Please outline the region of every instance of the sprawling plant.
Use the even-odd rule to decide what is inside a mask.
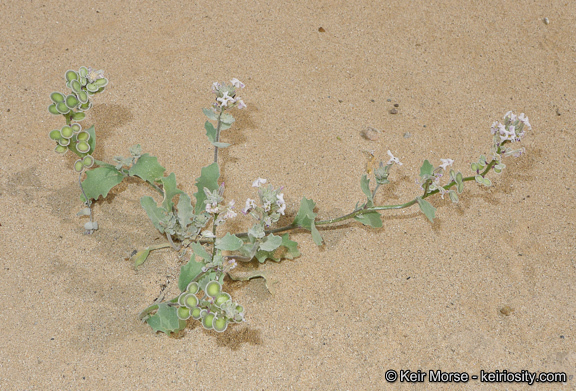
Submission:
[[[79,174],[80,197],[84,205],[78,215],[89,216],[89,221],[83,225],[89,235],[99,228],[93,218],[92,203],[101,197],[106,198],[111,189],[128,177],[140,178],[163,197],[159,204],[150,196],[141,197],[141,204],[155,228],[166,237],[167,243],[148,247],[138,252],[132,258],[136,268],[144,263],[152,250],[171,247],[182,255],[191,254],[188,262],[181,267],[178,284],[181,294],[167,301],[153,304],[140,313],[140,319],[147,322],[155,331],[170,333],[182,330],[190,318],[200,321],[205,328],[223,333],[231,323],[244,322],[245,310],[223,288],[226,275],[233,280],[245,280],[266,275],[256,272],[242,278],[234,274],[233,269],[240,262],[292,259],[300,255],[295,241],[291,240],[289,231],[299,228],[309,230],[316,245],[323,245],[318,227],[352,219],[371,227],[377,228],[383,226],[380,213],[386,210],[406,208],[416,204],[429,220],[434,221],[436,209],[425,199],[433,195],[448,196],[452,202],[457,203],[466,181],[474,181],[483,186],[491,186],[491,181],[486,176],[493,171],[499,174],[505,168],[504,157],[521,155],[525,148],[513,148],[531,127],[527,117],[523,114],[517,116],[510,112],[505,115],[502,123],[497,121],[491,125],[492,145],[488,157],[482,155],[470,165],[473,175],[465,177],[462,173],[451,168],[453,159],[440,159],[441,163],[436,167],[427,160],[422,164],[418,181],[420,195],[404,203],[395,205],[375,205],[375,196],[380,187],[389,183],[390,169],[403,163],[389,151],[387,163],[381,162],[373,172],[375,184],[371,186],[368,173],[361,176],[360,187],[366,198],[345,215],[325,220],[318,220],[315,212],[316,202],[304,197],[291,225],[275,227],[282,216],[286,214],[283,188],[270,185],[266,179],[258,178],[252,184],[257,193],[254,199],[248,198],[241,213],[254,221],[248,232],[232,234],[226,230],[226,222],[237,217],[236,206],[233,200],[225,202],[225,183],[219,183],[218,151],[231,145],[220,140],[222,132],[230,128],[235,120],[229,111],[247,107],[237,92],[246,86],[237,79],[232,79],[229,84],[213,83],[212,88],[215,98],[211,107],[202,110],[208,119],[205,124],[206,136],[214,148],[214,162],[202,169],[196,181],[197,192],[193,194],[194,204],[190,196],[178,188],[174,172],[168,175],[155,157],[143,152],[140,145],[130,147],[130,157],[114,157],[114,165],[96,160],[92,156],[96,146],[96,134],[94,126],[84,130],[79,122],[85,118],[85,112],[92,107],[91,96],[103,91],[108,83],[102,72],[82,67],[78,71],[68,70],[65,74],[67,93],[53,92],[50,96],[52,103],[48,108],[51,114],[64,116],[66,124],[62,128],[51,131],[49,137],[56,142],[55,152],[63,154],[69,150],[78,156],[72,168]]]

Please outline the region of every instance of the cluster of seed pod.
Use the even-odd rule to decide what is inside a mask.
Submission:
[[[68,95],[58,92],[53,92],[50,97],[53,103],[48,108],[49,112],[56,115],[70,115],[72,120],[80,121],[86,116],[83,112],[91,108],[92,106],[89,96],[103,91],[109,81],[103,75],[103,71],[94,71],[90,68],[80,67],[79,71],[69,70],[65,72],[66,86],[72,91]]]
[[[70,149],[81,157],[75,162],[74,167],[75,171],[80,172],[85,169],[91,167],[94,163],[94,158],[90,155],[91,151],[91,147],[89,143],[90,135],[87,131],[83,131],[81,125],[77,123],[71,123],[73,124],[63,126],[61,129],[52,130],[49,135],[51,139],[57,142],[57,146],[55,148],[55,152],[63,154],[67,152]]]
[[[51,139],[57,142],[55,151],[62,154],[66,152],[70,149],[80,157],[74,164],[74,171],[81,172],[94,164],[94,159],[91,155],[90,135],[87,131],[83,131],[81,125],[71,121],[82,121],[85,117],[85,111],[92,107],[92,103],[89,98],[92,95],[103,91],[109,81],[103,75],[103,71],[95,71],[90,68],[80,67],[79,71],[69,70],[65,72],[66,85],[70,90],[71,94],[66,94],[58,92],[53,92],[50,96],[52,103],[48,108],[49,112],[56,115],[64,115],[66,119],[67,124],[60,129],[52,130],[49,135]]]
[[[244,311],[243,307],[232,301],[231,296],[227,293],[222,291],[222,287],[219,281],[213,280],[208,283],[204,290],[204,297],[200,300],[197,295],[200,291],[200,285],[196,282],[191,282],[185,291],[179,296],[178,303],[177,315],[179,319],[186,320],[191,317],[202,322],[203,327],[209,330],[213,329],[218,332],[222,332],[226,330],[230,322],[238,323],[244,321]]]

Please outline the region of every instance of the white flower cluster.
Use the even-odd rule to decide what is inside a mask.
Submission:
[[[242,98],[236,95],[236,89],[245,87],[245,85],[237,79],[234,78],[230,81],[231,85],[221,84],[218,82],[214,82],[212,86],[212,90],[217,96],[216,100],[215,107],[219,109],[226,108],[230,108],[235,106],[239,109],[246,108],[246,104],[243,102]]]
[[[504,125],[498,121],[494,122],[491,127],[491,133],[494,135],[499,135],[500,139],[499,143],[501,144],[506,141],[516,142],[521,140],[525,136],[524,127],[531,131],[531,126],[527,116],[522,112],[518,117],[510,110],[504,117]]]
[[[233,209],[235,204],[234,200],[230,201],[226,207],[220,203],[223,201],[224,183],[222,183],[219,189],[215,190],[211,192],[206,188],[204,188],[204,192],[207,198],[206,197],[205,204],[206,202],[205,211],[208,213],[216,216],[215,225],[219,225],[223,224],[227,220],[236,217],[237,213]]]
[[[255,200],[248,198],[246,201],[245,208],[241,210],[244,215],[249,213],[258,220],[260,220],[268,227],[279,220],[280,216],[285,214],[286,204],[284,199],[284,195],[281,188],[275,190],[270,184],[267,188],[262,186],[268,181],[262,178],[257,178],[252,184],[253,187],[259,188],[259,196],[262,206],[258,207]]]

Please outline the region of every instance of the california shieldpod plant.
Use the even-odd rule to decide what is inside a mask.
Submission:
[[[168,174],[156,157],[143,152],[139,144],[129,148],[129,157],[114,157],[114,162],[108,163],[93,159],[97,134],[93,126],[85,130],[80,124],[91,107],[93,95],[103,91],[108,83],[102,72],[81,66],[78,71],[65,71],[66,92],[52,92],[48,109],[51,114],[64,116],[65,125],[48,133],[55,144],[55,152],[63,154],[69,150],[78,156],[72,168],[79,176],[80,199],[84,206],[77,215],[90,217],[84,226],[87,234],[95,232],[99,227],[93,219],[91,205],[101,197],[106,198],[111,189],[128,177],[138,178],[148,185],[152,193],[157,193],[162,200],[158,202],[151,196],[143,196],[139,202],[155,228],[166,237],[166,242],[147,247],[137,252],[131,259],[135,267],[141,266],[153,250],[174,249],[180,259],[188,259],[181,267],[177,283],[180,293],[171,299],[152,303],[140,313],[140,319],[148,323],[154,330],[169,334],[183,330],[188,322],[197,321],[206,329],[223,332],[236,323],[245,322],[245,309],[225,291],[227,278],[233,280],[247,280],[259,277],[266,279],[266,274],[257,272],[241,277],[234,272],[238,262],[265,262],[299,257],[298,245],[290,236],[290,231],[301,228],[309,231],[314,242],[321,246],[323,242],[319,227],[350,220],[375,228],[383,226],[380,212],[417,206],[431,222],[435,218],[436,210],[426,199],[437,194],[457,203],[467,181],[491,187],[490,174],[501,174],[505,168],[504,159],[524,153],[524,149],[515,147],[532,127],[524,114],[506,113],[502,121],[493,122],[490,130],[492,137],[490,151],[470,164],[471,176],[453,169],[454,160],[443,157],[436,166],[426,159],[420,168],[417,196],[400,204],[375,205],[377,191],[390,182],[389,177],[393,166],[403,164],[388,150],[386,162],[382,161],[372,174],[363,174],[359,180],[360,188],[365,197],[350,208],[350,213],[324,220],[317,219],[316,202],[302,196],[299,209],[290,214],[285,201],[284,187],[271,185],[263,177],[251,181],[256,195],[244,201],[239,215],[237,203],[227,195],[228,190],[220,179],[219,149],[231,147],[222,137],[233,125],[236,119],[229,113],[235,109],[245,109],[246,105],[238,93],[245,85],[235,78],[228,83],[212,83],[214,98],[210,107],[202,110],[207,118],[204,127],[208,141],[214,148],[214,158],[211,164],[200,169],[200,174],[195,181],[197,192],[190,196],[178,188],[175,173]],[[230,233],[227,222],[241,217],[251,219],[251,227],[245,232]],[[293,216],[287,225],[277,227],[282,216]]]

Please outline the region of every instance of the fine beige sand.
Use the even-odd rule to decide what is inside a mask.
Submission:
[[[530,1],[222,1],[145,2],[141,1],[1,1],[0,110],[0,390],[381,390],[385,389],[576,390],[576,261],[575,240],[576,6],[572,0]],[[285,188],[289,223],[303,196],[315,200],[319,219],[348,213],[364,198],[359,183],[372,154],[387,162],[389,149],[404,163],[392,169],[391,183],[378,193],[377,204],[400,204],[421,194],[416,181],[423,160],[455,159],[454,168],[470,175],[470,163],[490,151],[490,125],[510,110],[528,115],[533,128],[524,139],[525,155],[505,160],[507,166],[488,189],[468,182],[457,206],[437,196],[428,199],[438,210],[432,225],[416,206],[383,214],[384,228],[374,230],[354,221],[320,231],[326,243],[318,248],[305,231],[291,233],[303,254],[295,260],[248,266],[269,273],[275,295],[268,291],[262,279],[226,284],[226,289],[247,309],[247,321],[220,334],[205,330],[194,321],[178,336],[155,335],[137,314],[156,299],[165,285],[166,298],[176,293],[179,262],[175,251],[157,250],[137,272],[127,259],[134,250],[165,241],[148,220],[138,200],[152,191],[137,180],[121,184],[94,207],[100,229],[92,236],[83,235],[77,175],[72,172],[73,155],[58,156],[47,133],[63,125],[63,118],[47,113],[50,92],[64,90],[64,72],[85,65],[104,70],[111,84],[97,97],[82,126],[96,125],[98,160],[111,161],[137,142],[177,177],[181,189],[192,195],[201,168],[211,163],[213,148],[206,140],[201,109],[212,104],[211,83],[236,77],[247,85],[242,94],[248,109],[234,112],[238,122],[221,137],[234,145],[221,153],[221,169],[227,197],[241,207],[255,193],[250,183],[259,176]],[[477,376],[482,371],[566,372],[568,382],[547,384],[489,383],[471,379],[467,384],[387,383],[385,374],[388,369],[463,372]],[[245,231],[251,221],[240,215],[229,226],[233,233]],[[360,136],[368,126],[381,131],[374,142]]]

